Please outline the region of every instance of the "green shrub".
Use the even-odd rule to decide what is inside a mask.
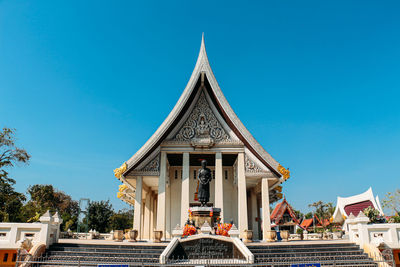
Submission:
[[[364,209],[363,212],[370,220],[371,223],[374,223],[378,221],[378,216],[379,218],[380,213],[379,211],[372,207],[368,207]]]

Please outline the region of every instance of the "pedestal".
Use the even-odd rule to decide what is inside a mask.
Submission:
[[[196,227],[196,228],[200,228],[206,222],[212,227],[217,223],[217,219],[219,218],[221,213],[221,209],[217,208],[209,207],[191,207],[189,210],[190,213],[190,217]]]

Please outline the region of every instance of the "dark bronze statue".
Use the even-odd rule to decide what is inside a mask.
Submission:
[[[202,160],[201,164],[202,168],[198,171],[199,189],[198,190],[198,198],[201,203],[201,206],[204,207],[209,202],[210,194],[210,190],[209,183],[211,182],[212,178],[212,174],[211,170],[207,167],[207,162],[206,160]]]

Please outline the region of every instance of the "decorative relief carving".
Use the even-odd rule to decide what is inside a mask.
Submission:
[[[246,172],[253,173],[260,173],[264,171],[258,166],[246,155],[245,156],[245,168]]]
[[[157,155],[154,159],[149,162],[145,167],[140,170],[142,172],[159,172],[159,156]]]
[[[186,121],[183,126],[175,136],[172,141],[182,141],[191,142],[193,146],[207,147],[211,147],[217,142],[224,142],[232,140],[229,136],[218,121],[207,101],[204,92],[202,92],[193,110]]]

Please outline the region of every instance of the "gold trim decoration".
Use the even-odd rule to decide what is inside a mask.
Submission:
[[[278,199],[278,200],[282,199],[283,195],[282,193],[277,193],[276,195]]]
[[[121,167],[114,169],[114,173],[115,177],[119,179],[121,178],[123,173],[127,170],[127,166],[126,162],[122,164]]]
[[[120,185],[119,186],[119,192],[122,192],[128,188],[128,186],[124,184]]]
[[[120,192],[117,192],[117,196],[120,200],[122,198],[124,194]]]
[[[278,170],[282,175],[285,180],[288,180],[286,179],[290,178],[290,173],[289,169],[284,168],[283,166],[279,164],[278,169]]]
[[[282,191],[282,186],[277,186],[275,189],[276,191],[281,193]]]

